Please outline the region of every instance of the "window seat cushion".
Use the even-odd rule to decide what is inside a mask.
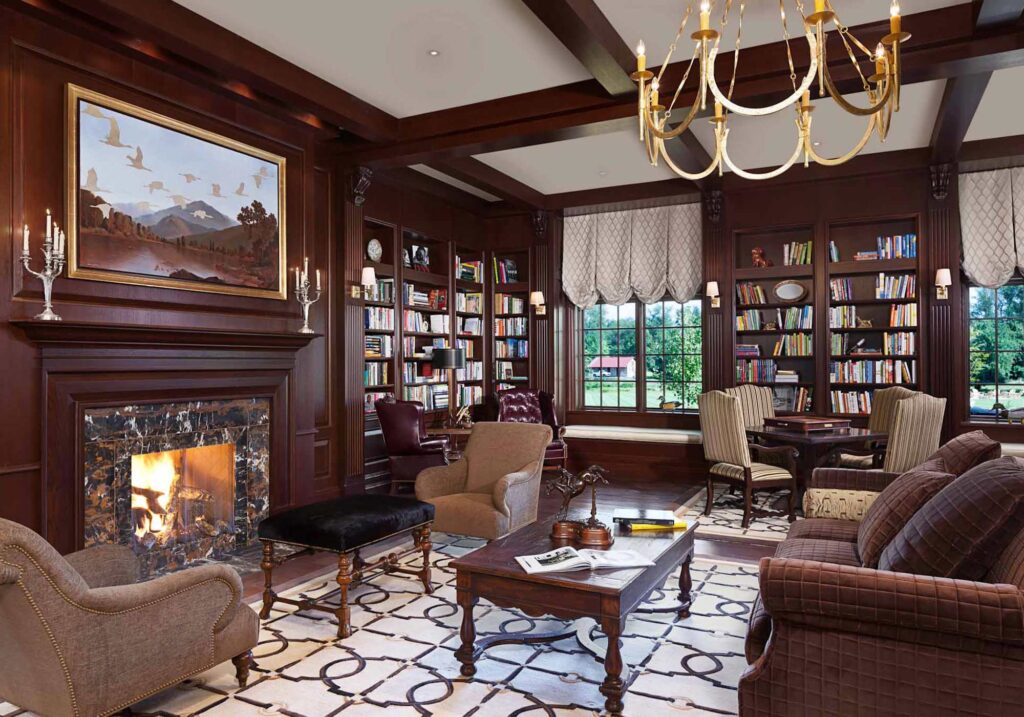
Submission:
[[[564,430],[563,438],[568,440],[579,439],[593,439],[635,442],[660,443],[701,444],[702,440],[700,431],[695,429],[674,429],[577,424],[566,426]]]

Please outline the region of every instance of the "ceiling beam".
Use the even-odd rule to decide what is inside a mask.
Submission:
[[[432,162],[429,166],[436,170],[478,188],[502,199],[515,207],[527,209],[543,208],[545,204],[545,195],[529,186],[509,176],[481,161],[471,157],[460,157]]]
[[[527,146],[620,130],[635,125],[636,101],[633,97],[610,98],[596,81],[587,81],[399,120],[399,141],[353,151],[353,161],[372,166],[398,166]],[[973,6],[966,3],[904,17],[904,24],[915,36],[901,52],[904,85],[1024,65],[1024,28],[1003,26],[975,35]],[[769,104],[792,92],[788,70],[777,61],[784,48],[779,42],[745,49],[737,75],[734,98],[750,105]],[[860,92],[861,80],[843,53],[833,51],[830,71],[840,92]],[[888,32],[887,20],[851,28],[861,38],[880,37]],[[666,70],[664,86],[675,87],[684,72],[686,63],[674,63]],[[794,58],[797,72],[806,71],[809,60],[806,49],[794,44]],[[725,78],[732,73],[732,53],[717,61],[718,74]],[[681,93],[676,106],[684,106],[693,101],[694,91],[691,87]]]
[[[637,89],[629,75],[635,65],[636,58],[609,21],[593,0],[522,0],[525,4],[590,73],[609,95],[615,96],[633,94]]]
[[[946,82],[940,107],[935,120],[930,143],[932,164],[943,164],[955,162],[959,155],[967,133],[984,95],[992,75],[992,70],[971,74],[967,74],[949,78]],[[1002,25],[1011,26],[1019,20],[1024,12],[1024,0],[982,0],[977,9],[976,26],[977,30],[985,30]]]

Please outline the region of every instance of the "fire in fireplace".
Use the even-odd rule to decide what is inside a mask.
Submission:
[[[150,550],[185,543],[193,543],[234,533],[235,444],[225,443],[216,445],[194,447],[133,455],[131,459],[131,504],[135,549]]]

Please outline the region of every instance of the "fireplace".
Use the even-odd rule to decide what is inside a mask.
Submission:
[[[84,414],[84,542],[86,546],[108,543],[127,544],[138,554],[144,575],[163,573],[205,561],[226,559],[253,543],[259,522],[269,509],[269,400],[261,398],[132,405],[87,409]]]

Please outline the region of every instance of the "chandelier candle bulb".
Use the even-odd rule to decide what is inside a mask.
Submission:
[[[715,103],[715,120],[721,120],[723,116],[723,108],[721,102],[716,100]]]
[[[700,6],[700,30],[705,31],[710,29],[710,4],[707,0],[703,0]],[[816,0],[816,2],[820,1],[823,2],[823,0]]]
[[[29,248],[30,232],[28,225],[26,224],[23,228],[23,254],[28,254],[30,250]]]
[[[645,45],[642,39],[640,40],[637,46],[637,68],[638,72],[642,72],[646,70],[646,64]]]
[[[815,13],[821,13],[825,11],[825,0],[815,0]]]
[[[650,103],[652,107],[656,107],[659,103],[659,89],[660,85],[656,77],[651,83],[651,92]]]
[[[893,34],[897,34],[901,32],[901,28],[900,7],[898,2],[893,2],[890,7],[890,32]]]

